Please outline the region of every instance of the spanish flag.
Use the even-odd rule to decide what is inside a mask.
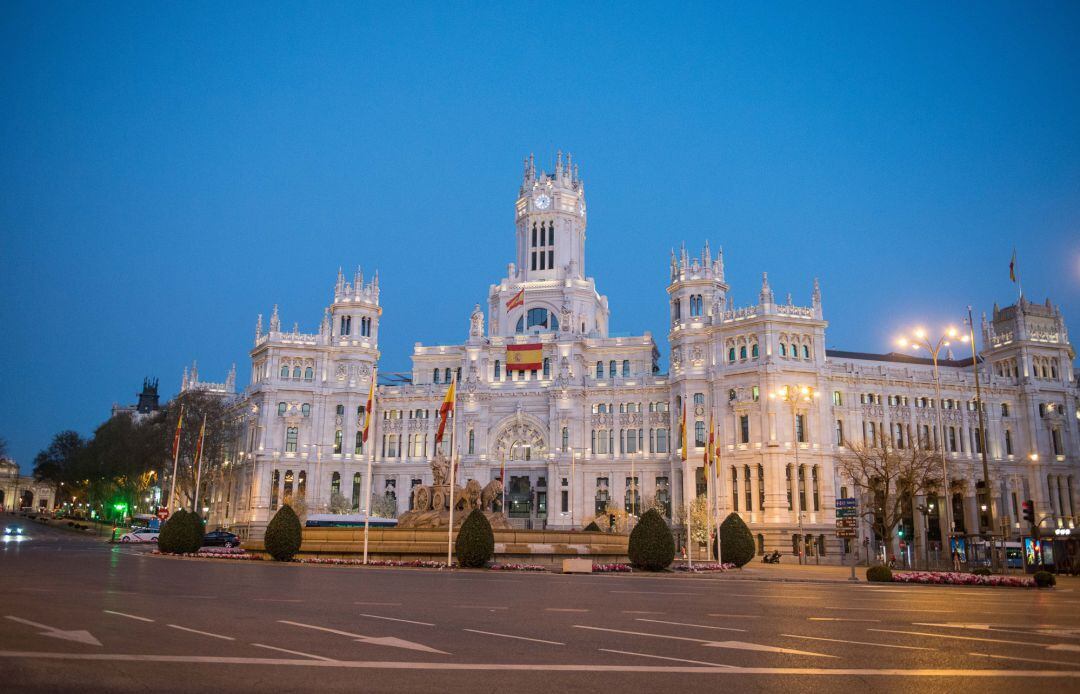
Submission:
[[[439,421],[435,441],[436,446],[443,441],[444,434],[447,418],[454,409],[456,396],[456,375],[455,375],[446,393],[446,395],[439,409]]]
[[[376,382],[376,374],[373,369],[369,393],[366,404],[364,424],[362,434],[362,443],[366,444],[368,440],[369,436],[373,410],[374,395]]]
[[[524,306],[524,288],[523,288],[515,294],[507,303],[506,306],[507,310],[511,310],[519,306]]]
[[[512,344],[507,345],[506,364],[508,371],[516,370],[520,371],[539,370],[542,366],[543,359],[542,352],[542,344]]]
[[[1010,280],[1015,283],[1017,282],[1016,267],[1016,252],[1014,248],[1010,262],[1009,267]]]
[[[194,462],[194,464],[197,468],[201,463],[205,438],[206,418],[205,413],[200,430]]]
[[[704,451],[703,459],[705,470],[707,471],[712,460],[711,455],[714,443],[714,425],[711,411],[710,413],[709,426],[707,444]]]
[[[172,449],[172,454],[174,458],[176,457],[178,452],[180,441],[183,416],[183,404],[181,404],[177,426]]]
[[[685,462],[688,458],[688,444],[686,422],[686,408],[684,402],[682,410],[682,415],[680,428],[681,430],[681,440],[682,444],[681,449],[681,460]]]

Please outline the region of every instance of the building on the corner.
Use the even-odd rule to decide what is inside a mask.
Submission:
[[[257,536],[281,503],[301,495],[309,511],[325,510],[336,493],[360,511],[368,456],[373,464],[372,491],[409,510],[413,486],[429,484],[438,406],[453,377],[461,387],[456,432],[464,477],[485,483],[506,469],[508,515],[520,527],[579,528],[611,505],[631,512],[655,504],[671,517],[686,500],[704,493],[703,452],[710,413],[715,418],[721,447],[720,512],[738,512],[749,525],[761,552],[776,549],[837,560],[842,546],[835,536],[834,499],[854,492],[836,473],[835,461],[843,441],[889,442],[896,447],[945,442],[958,532],[971,536],[987,530],[971,359],[941,360],[941,402],[936,401],[932,362],[915,356],[825,350],[826,322],[822,292],[815,279],[807,305],[777,299],[766,274],[753,304],[732,304],[721,251],[672,254],[668,287],[670,370],[661,373],[653,335],[610,336],[610,305],[586,271],[586,189],[575,165],[559,156],[553,173],[539,172],[529,157],[514,206],[516,252],[506,271],[462,324],[467,331],[461,344],[414,346],[411,374],[379,377],[374,426],[367,445],[360,438],[368,389],[379,363],[380,283],[339,274],[317,333],[283,330],[276,305],[266,331],[259,316],[251,356],[252,380],[241,396],[245,425],[236,460],[215,494],[211,522]],[[1080,408],[1072,347],[1059,309],[1022,300],[983,319],[980,365],[995,518],[1007,518],[1010,536],[1023,535],[1018,504],[1032,498],[1045,527],[1072,528],[1079,520]],[[939,514],[912,511],[912,533],[941,542]],[[796,407],[767,396],[785,387],[812,389],[818,396]],[[678,415],[686,405],[690,460],[680,461]],[[845,549],[862,553],[872,543],[865,527]],[[936,430],[936,408],[942,408],[943,428]],[[921,498],[915,506],[941,508]]]
[[[54,508],[55,489],[52,484],[35,480],[32,476],[24,476],[20,474],[20,467],[14,460],[0,458],[0,511],[14,512],[20,509],[36,509],[45,510]]]
[[[160,410],[158,387],[159,383],[157,378],[144,378],[142,390],[137,395],[137,402],[132,405],[121,405],[115,402],[112,407],[111,416],[115,417],[119,414],[125,414],[138,419],[145,417]]]

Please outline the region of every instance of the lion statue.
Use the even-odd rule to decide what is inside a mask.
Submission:
[[[503,489],[503,484],[501,479],[497,478],[490,481],[481,491],[480,504],[480,509],[494,511],[494,504],[496,500],[501,500]]]

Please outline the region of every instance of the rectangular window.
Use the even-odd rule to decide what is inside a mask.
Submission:
[[[840,446],[844,446],[844,441],[843,420],[838,419],[836,422],[836,445]]]
[[[562,490],[560,495],[561,497],[561,513],[568,513],[569,499],[569,494],[568,490]]]
[[[737,468],[733,466],[731,469],[732,497],[733,511],[738,513],[739,509],[738,478]]]
[[[298,432],[298,427],[288,427],[286,433],[286,444],[285,446],[286,452],[294,452],[297,450]]]
[[[657,453],[664,453],[668,452],[668,430],[663,428],[656,430],[656,443]]]
[[[749,443],[750,437],[750,432],[749,415],[741,415],[739,419],[740,431],[740,443],[746,444]]]
[[[1063,448],[1062,443],[1061,430],[1057,428],[1051,430],[1051,436],[1054,454],[1056,455],[1063,455]]]
[[[1005,449],[1007,455],[1013,455],[1013,448],[1011,432],[1010,430],[1005,430],[1004,434],[1005,442]]]
[[[795,423],[796,431],[796,440],[800,443],[805,443],[807,440],[806,434],[805,419],[805,414],[797,414]]]
[[[334,454],[341,454],[343,445],[343,433],[340,429],[335,432],[333,451]]]
[[[834,391],[833,396],[833,406],[842,406],[843,403],[841,391]]]
[[[700,420],[695,422],[695,447],[700,448],[706,446],[705,422]]]

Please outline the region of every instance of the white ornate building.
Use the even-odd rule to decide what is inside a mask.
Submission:
[[[764,549],[791,552],[801,537],[807,550],[835,558],[834,499],[853,491],[833,472],[840,441],[890,441],[899,447],[937,439],[934,381],[931,361],[905,355],[826,351],[822,295],[815,280],[809,307],[777,300],[765,275],[756,305],[730,305],[722,253],[673,254],[670,270],[670,373],[660,373],[653,335],[610,337],[608,302],[586,271],[586,200],[577,167],[560,155],[553,174],[538,172],[529,158],[515,204],[516,253],[503,278],[489,287],[486,307],[475,306],[462,344],[414,346],[411,375],[379,378],[373,431],[367,447],[359,441],[368,389],[379,362],[380,284],[357,273],[350,284],[340,273],[317,334],[283,330],[276,305],[265,333],[260,315],[256,331],[250,384],[242,396],[246,424],[231,472],[212,494],[211,521],[258,534],[279,505],[290,496],[303,495],[309,511],[325,510],[334,491],[360,510],[368,455],[373,459],[373,492],[394,497],[400,512],[409,509],[411,486],[429,484],[438,406],[453,375],[460,377],[458,440],[463,476],[485,482],[499,475],[505,460],[510,516],[534,527],[581,527],[609,503],[632,510],[654,499],[670,509],[703,492],[702,452],[710,413],[715,415],[722,452],[721,512],[740,512]],[[1080,507],[1080,404],[1072,347],[1059,309],[1023,301],[983,319],[982,386],[996,518],[1009,517],[1013,534],[1020,535],[1019,504],[1031,497],[1049,526],[1073,527]],[[971,359],[940,361],[945,441],[958,528],[973,535],[986,520],[975,490],[982,477]],[[540,344],[542,359],[534,370],[507,370],[508,345]],[[819,396],[797,407],[767,396],[786,386],[811,387]],[[678,454],[678,415],[686,402],[691,459],[683,463]],[[912,512],[915,529],[939,538],[937,515]]]

